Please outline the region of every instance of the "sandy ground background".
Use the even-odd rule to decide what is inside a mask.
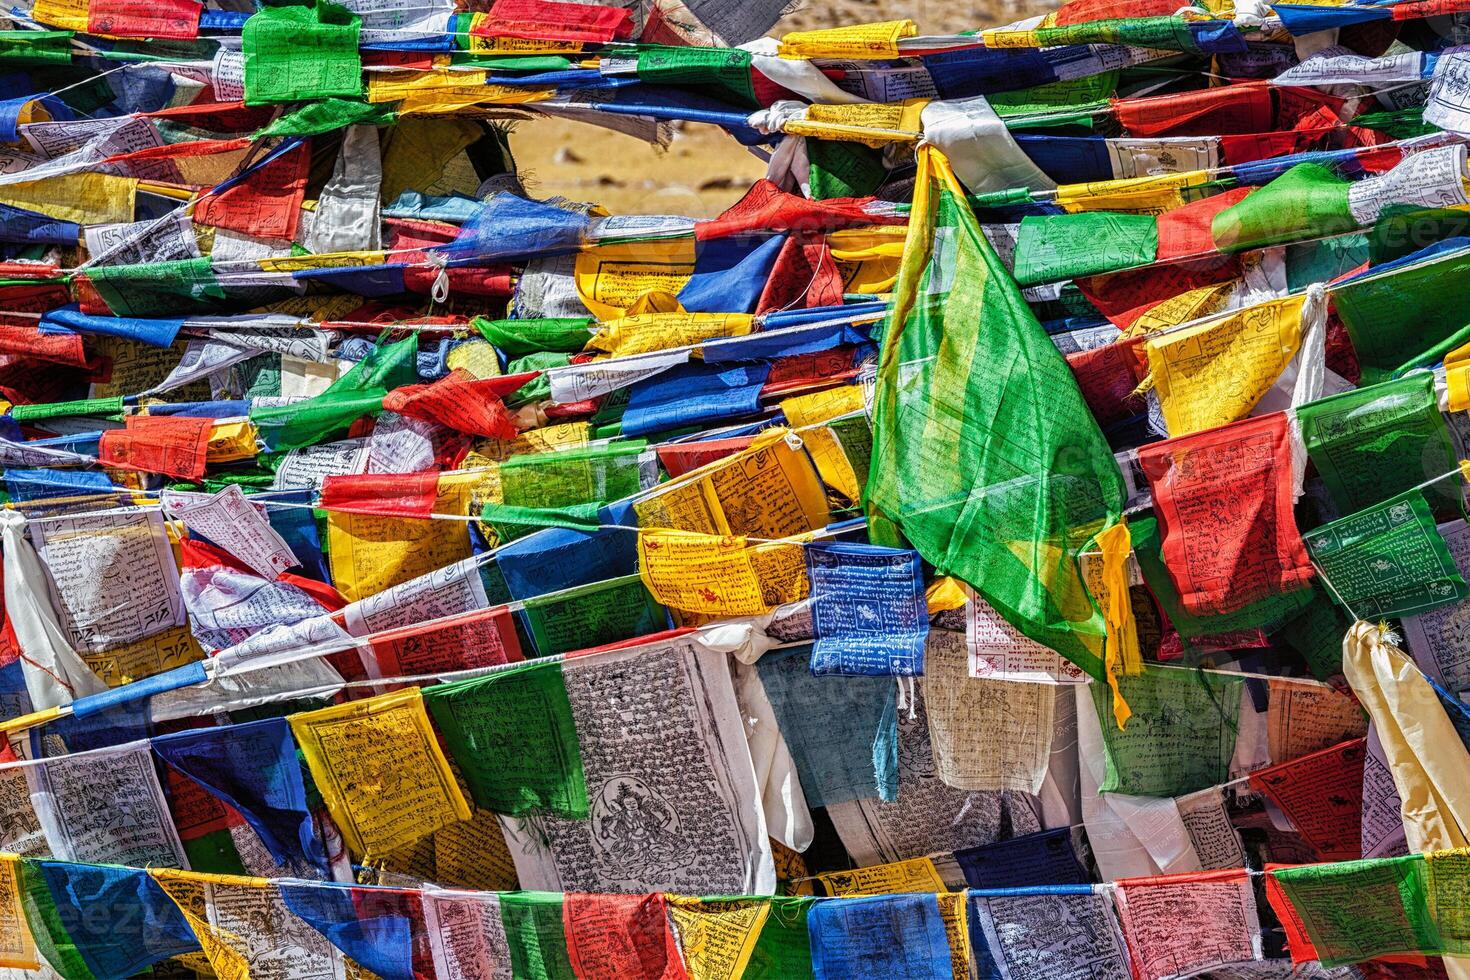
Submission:
[[[765,174],[765,163],[717,128],[700,124],[679,127],[666,151],[634,138],[583,123],[543,118],[518,124],[510,140],[518,167],[530,190],[538,196],[562,195],[570,199],[599,202],[615,213],[670,213],[700,217],[713,216],[737,200],[751,183]],[[911,17],[923,33],[946,33],[1001,25],[1056,6],[1031,0],[987,0],[979,3],[939,0],[806,0],[805,5],[784,17],[771,32],[774,37],[791,30],[805,30]]]

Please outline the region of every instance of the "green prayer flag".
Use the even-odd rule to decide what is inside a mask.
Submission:
[[[656,475],[656,464],[652,458],[645,460],[646,444],[645,440],[629,440],[607,445],[579,447],[549,452],[516,454],[500,464],[502,503],[527,507],[554,508],[592,502],[604,503],[630,496],[651,485]]]
[[[1420,490],[1411,490],[1371,507],[1303,534],[1303,539],[1328,591],[1354,618],[1370,620],[1426,611],[1459,601],[1470,592],[1437,528],[1431,511]]]
[[[797,980],[812,976],[811,950],[807,919],[810,909],[818,899],[807,897],[777,896],[769,899],[769,911],[743,976],[743,980]]]
[[[843,197],[861,197],[873,194],[887,178],[889,172],[883,161],[882,151],[853,142],[807,138],[807,149],[810,166],[810,189],[812,198],[819,200]]]
[[[512,974],[516,980],[577,980],[570,962],[563,920],[563,896],[559,893],[529,892],[500,893],[499,899],[501,919],[510,953]]]
[[[1015,256],[1015,279],[1024,286],[1076,278],[1144,266],[1155,261],[1158,243],[1157,221],[1153,215],[1103,212],[1023,217],[1020,225]]]
[[[493,528],[501,544],[509,543],[543,528],[560,527],[592,531],[600,526],[599,511],[605,502],[591,502],[552,507],[535,507],[488,503],[482,508],[481,520]]]
[[[1255,191],[1236,204],[1219,212],[1212,220],[1212,236],[1217,248],[1227,252],[1241,251],[1309,238],[1323,237],[1353,231],[1359,227],[1347,203],[1350,183],[1322,165],[1305,163],[1293,167],[1264,187]]]
[[[265,6],[248,19],[242,31],[245,101],[250,105],[340,97],[354,98],[362,95],[362,66],[359,52],[360,18],[345,7],[327,0],[317,0],[311,5]]]
[[[570,353],[581,352],[591,338],[591,319],[574,317],[563,318],[503,319],[494,320],[476,316],[470,323],[488,341],[511,358],[547,351]]]
[[[1038,121],[1040,126],[1057,125],[1081,125],[1091,129],[1093,111],[1110,106],[1108,100],[1116,93],[1119,77],[1118,71],[1109,71],[1074,79],[1068,79],[1022,89],[988,95],[987,99],[996,114],[1007,121],[1007,129],[1032,128],[1016,117],[1039,114],[1074,120],[1067,122],[1049,120]]]
[[[100,416],[110,418],[120,418],[124,411],[123,396],[63,402],[22,405],[13,405],[10,410],[11,417],[18,422],[32,421],[52,418],[86,416]]]
[[[534,371],[544,371],[550,368],[563,367],[570,363],[570,354],[563,352],[543,351],[525,355],[509,362],[505,373],[512,375]],[[550,379],[543,373],[506,397],[504,401],[507,406],[513,408],[525,403],[550,397]]]
[[[1402,139],[1429,134],[1440,131],[1438,127],[1423,120],[1424,105],[1413,105],[1401,109],[1367,112],[1354,117],[1352,123],[1353,127],[1372,129],[1383,133],[1393,139]]]
[[[1281,888],[1302,923],[1324,967],[1332,967],[1392,954],[1440,952],[1440,940],[1428,915],[1425,857],[1416,854],[1393,858],[1316,864],[1271,870],[1269,874]]]
[[[1345,392],[1301,406],[1296,412],[1307,451],[1339,511],[1348,514],[1381,502],[1427,480],[1456,470],[1455,450],[1435,392],[1434,376],[1428,372],[1417,372],[1400,379]],[[1424,489],[1437,511],[1447,520],[1459,506],[1459,480],[1445,480]]]
[[[1305,660],[1314,677],[1325,682],[1342,674],[1343,640],[1352,623],[1338,606],[1321,589],[1313,588],[1313,601],[1281,628],[1281,638]]]
[[[716,90],[715,95],[726,94],[735,96],[741,106],[757,109],[760,105],[756,97],[751,73],[752,54],[740,48],[649,45],[640,45],[637,54],[637,72],[639,80],[654,85],[687,86],[708,86]]]
[[[569,58],[557,55],[543,55],[539,56],[489,55],[460,51],[451,53],[451,66],[479,68],[490,70],[534,73],[567,70],[573,66]],[[469,40],[466,36],[456,40]]]
[[[559,661],[534,662],[469,680],[424,688],[423,698],[478,807],[503,814],[516,815],[546,810],[566,818],[585,818],[589,811],[577,732]]]
[[[1118,686],[1133,715],[1124,729],[1113,724],[1112,694],[1105,684],[1090,685],[1103,737],[1107,773],[1098,791],[1153,797],[1176,797],[1222,783],[1228,778],[1231,759],[1234,754],[1243,679],[1181,668],[1149,666],[1141,674],[1122,677]]]
[[[1418,355],[1453,337],[1470,323],[1470,315],[1463,306],[1461,285],[1470,275],[1470,251],[1454,250],[1395,268],[1362,276],[1333,287],[1334,308],[1346,328],[1362,369],[1363,384],[1372,384],[1389,379],[1396,369]]]
[[[279,136],[309,136],[330,132],[352,125],[390,126],[395,121],[396,115],[391,104],[375,104],[336,98],[328,98],[318,102],[310,103],[279,117],[257,133],[256,138]]]
[[[228,297],[214,275],[211,258],[207,257],[132,265],[88,267],[84,276],[114,315],[144,317],[178,312],[181,308],[193,311],[225,310]]]
[[[361,416],[380,412],[386,392],[416,381],[417,338],[410,336],[401,341],[377,348],[320,394],[303,402],[289,405],[252,408],[250,418],[258,427],[262,439],[271,450],[277,451],[298,448],[324,441],[331,433],[344,429]]]
[[[230,832],[227,828],[208,832],[193,838],[181,840],[191,870],[203,873],[243,876],[247,873]]]
[[[1366,259],[1374,267],[1412,254],[1434,243],[1448,239],[1470,236],[1470,212],[1455,208],[1426,208],[1405,204],[1388,204],[1380,213],[1378,219],[1365,236],[1368,243],[1368,255]]]
[[[18,30],[0,31],[0,64],[15,67],[54,64],[69,64],[72,58],[71,40],[73,32],[60,30],[40,31]]]
[[[1051,47],[1094,44],[1117,44],[1198,54],[1201,50],[1190,28],[1190,22],[1181,17],[1169,15],[1090,20],[1082,23],[1061,26],[1036,28],[1032,30],[1038,47]]]
[[[1297,243],[1286,246],[1285,261],[1288,291],[1299,292],[1316,283],[1332,281],[1360,267],[1369,260],[1369,244],[1365,235],[1346,235],[1317,241]]]
[[[661,631],[669,627],[667,611],[650,594],[639,575],[635,574],[574,587],[524,601],[524,612],[538,656],[548,656],[595,647]]]
[[[872,465],[864,500],[881,542],[891,521],[938,572],[965,580],[1021,632],[1061,653],[1096,679],[1105,679],[1101,649],[1107,629],[1082,580],[1077,557],[1097,533],[1119,522],[1124,499],[1123,482],[1111,450],[1086,405],[1064,359],[1033,314],[981,230],[948,163],[932,148],[922,149],[908,240],[882,345],[876,384]]]

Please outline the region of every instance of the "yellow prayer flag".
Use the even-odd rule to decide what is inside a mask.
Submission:
[[[774,428],[762,432],[747,450],[717,461],[658,487],[632,504],[641,526],[678,529],[716,535],[747,535],[771,539],[787,538],[826,527],[830,514],[820,477],[798,438],[795,447],[786,440],[788,429]]]
[[[0,853],[0,967],[33,970],[41,968],[22,903],[19,856],[8,853]]]
[[[370,72],[367,83],[367,101],[374,104],[397,101],[414,96],[431,96],[451,99],[464,97],[473,101],[478,94],[486,88],[487,72],[478,70],[459,71],[446,68],[434,68],[424,71]]]
[[[778,52],[782,57],[797,59],[831,58],[876,60],[900,57],[899,41],[903,38],[918,36],[918,28],[914,21],[905,19],[867,24],[850,25],[838,28],[786,33],[780,40]]]
[[[1465,411],[1470,408],[1470,363],[1462,363],[1451,366],[1446,365],[1446,377],[1448,397],[1448,407],[1451,412]]]
[[[351,602],[365,597],[471,556],[468,521],[437,518],[394,517],[329,510],[327,519],[329,560],[335,586]],[[471,492],[482,476],[474,473],[440,475],[433,510],[437,514],[468,514]]]
[[[770,913],[770,902],[763,899],[716,900],[672,895],[665,895],[668,913],[673,923],[689,980],[739,980],[745,973],[763,927]]]
[[[712,535],[666,529],[645,529],[638,533],[639,574],[651,594],[668,608],[696,614],[726,617],[763,615],[784,602],[798,601],[810,593],[800,544],[779,543],[750,546],[745,537]]]
[[[656,312],[618,318],[601,324],[596,334],[591,336],[585,349],[622,357],[692,345],[708,339],[742,336],[750,334],[754,318],[748,314],[670,312],[662,313]]]
[[[386,255],[381,251],[345,251],[347,252],[324,253],[262,258],[258,260],[261,270],[268,272],[293,272],[313,269],[351,267],[383,264],[386,260]]]
[[[251,976],[248,954],[251,940],[260,943],[268,937],[259,936],[247,937],[211,923],[208,910],[211,886],[228,882],[243,887],[261,890],[272,888],[266,879],[230,877],[170,869],[150,868],[149,873],[162,890],[176,905],[195,934],[210,968],[220,980],[248,980]],[[267,924],[262,921],[257,928]]]
[[[893,863],[859,868],[853,870],[823,873],[814,876],[828,896],[853,896],[898,893],[936,893],[948,891],[933,861],[926,856]]]
[[[503,373],[494,346],[485,340],[470,340],[454,347],[446,357],[446,365],[450,371],[461,369],[465,370],[477,379],[486,379],[499,376]]]
[[[133,222],[137,179],[97,173],[69,173],[38,180],[24,181],[0,186],[0,203],[38,212],[62,220],[85,225]]]
[[[42,24],[60,29],[82,32],[87,32],[89,19],[89,0],[36,0],[30,11],[31,18]]]
[[[863,385],[857,384],[845,384],[834,388],[783,399],[779,405],[792,429],[802,429],[866,409]]]
[[[212,464],[241,461],[255,458],[257,451],[257,427],[247,419],[229,421],[217,421],[213,423],[207,445],[206,456],[207,462]]]
[[[1438,701],[1432,686],[1411,659],[1386,639],[1386,628],[1359,620],[1349,629],[1343,644],[1343,675],[1371,719],[1400,798],[1400,809],[1410,851],[1416,853],[1470,846],[1470,755]]]
[[[843,278],[845,292],[871,295],[891,291],[895,283],[900,261],[903,256],[906,226],[885,226],[866,229],[846,229],[833,232],[827,237],[831,253]]]
[[[1198,319],[1220,310],[1238,283],[1233,280],[1226,283],[1202,287],[1178,294],[1150,308],[1136,319],[1122,335],[1130,337],[1162,330]]]
[[[1206,170],[1063,185],[1057,188],[1056,203],[1068,212],[1103,211],[1139,214],[1160,214],[1186,203],[1184,190],[1208,182],[1210,175]]]
[[[964,892],[936,894],[936,899],[945,928],[947,940],[950,948],[952,980],[969,980],[971,975],[970,962],[970,947],[968,925],[967,896]]]
[[[968,600],[964,584],[949,576],[938,576],[929,586],[926,591],[926,604],[928,613],[932,616],[941,612],[962,608]]]
[[[681,308],[675,298],[692,276],[695,260],[695,242],[691,237],[657,241],[622,242],[594,246],[579,253],[575,261],[576,288],[583,303],[601,321],[615,320],[633,312],[650,312],[650,308],[663,311]]]
[[[484,136],[483,124],[474,119],[430,119],[412,116],[401,120],[387,131],[382,149],[382,201],[394,201],[404,190],[416,190],[425,194],[445,194],[457,190],[473,191],[475,186],[467,178],[462,182],[457,178],[466,148]]]
[[[921,113],[928,100],[916,99],[897,103],[818,104],[808,106],[803,117],[786,122],[781,128],[788,134],[861,143],[877,148],[896,142],[916,142],[922,135]]]
[[[180,625],[162,631],[101,652],[83,652],[82,657],[87,666],[110,687],[117,687],[204,659],[205,653],[187,625]]]
[[[484,35],[479,29],[492,20],[488,13],[480,12],[471,15],[469,39],[469,50],[473,53],[522,55],[533,54],[572,54],[580,52],[584,45],[579,41],[526,38],[496,37]]]
[[[999,28],[982,30],[980,34],[986,49],[1017,48],[1030,48],[1041,47],[1037,42],[1037,36],[1034,30],[1019,30]]]
[[[839,438],[830,428],[820,427],[805,430],[801,435],[805,448],[810,455],[824,483],[836,490],[849,500],[855,502],[860,500],[862,484]]]
[[[427,717],[419,688],[410,689],[290,716],[291,728],[330,814],[340,829],[350,851],[366,861],[397,851],[452,823],[471,819],[472,814]]]
[[[1170,436],[1180,436],[1224,425],[1245,417],[1279,378],[1301,344],[1301,315],[1306,296],[1294,296],[1227,313],[1201,324],[1149,338],[1145,345],[1150,371]]]
[[[1112,701],[1115,721],[1120,729],[1124,728],[1132,712],[1123,697],[1119,684],[1120,676],[1142,674],[1143,664],[1130,597],[1127,564],[1131,551],[1131,535],[1125,522],[1120,521],[1097,535],[1095,540],[1102,556],[1101,588],[1093,593],[1103,611],[1107,631],[1105,657],[1107,680],[1112,692]]]

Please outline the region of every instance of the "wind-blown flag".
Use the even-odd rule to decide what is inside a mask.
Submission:
[[[1094,536],[1106,535],[1107,592],[1126,597],[1121,559],[1128,553],[1127,530],[1120,520],[1124,496],[1121,473],[1060,352],[1034,317],[969,209],[962,186],[938,151],[921,148],[910,227],[877,377],[873,456],[866,500],[875,527],[892,522],[940,575],[953,575],[968,583],[1023,633],[1058,650],[1100,681],[1136,667],[1136,640],[1124,601],[1113,617],[1093,605],[1078,567],[1077,555]],[[1120,725],[1129,713],[1120,698],[1115,706]]]

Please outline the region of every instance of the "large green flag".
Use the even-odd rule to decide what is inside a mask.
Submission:
[[[333,97],[356,98],[362,94],[361,59],[359,48],[361,19],[346,8],[329,0],[315,0],[311,3],[264,7],[248,19],[242,31],[245,100],[250,106]]]
[[[1118,467],[1064,360],[1030,310],[979,226],[947,161],[934,148],[922,148],[905,251],[884,336],[876,389],[873,453],[865,500],[878,538],[890,521],[938,571],[966,581],[1020,631],[1062,653],[1100,682],[1139,668],[1123,569],[1128,550],[1127,530],[1120,520],[1125,491]],[[1096,535],[1103,558],[1107,617],[1089,598],[1077,557]],[[1121,700],[1115,707],[1120,725],[1128,716]],[[1104,637],[1113,636],[1104,660]]]

